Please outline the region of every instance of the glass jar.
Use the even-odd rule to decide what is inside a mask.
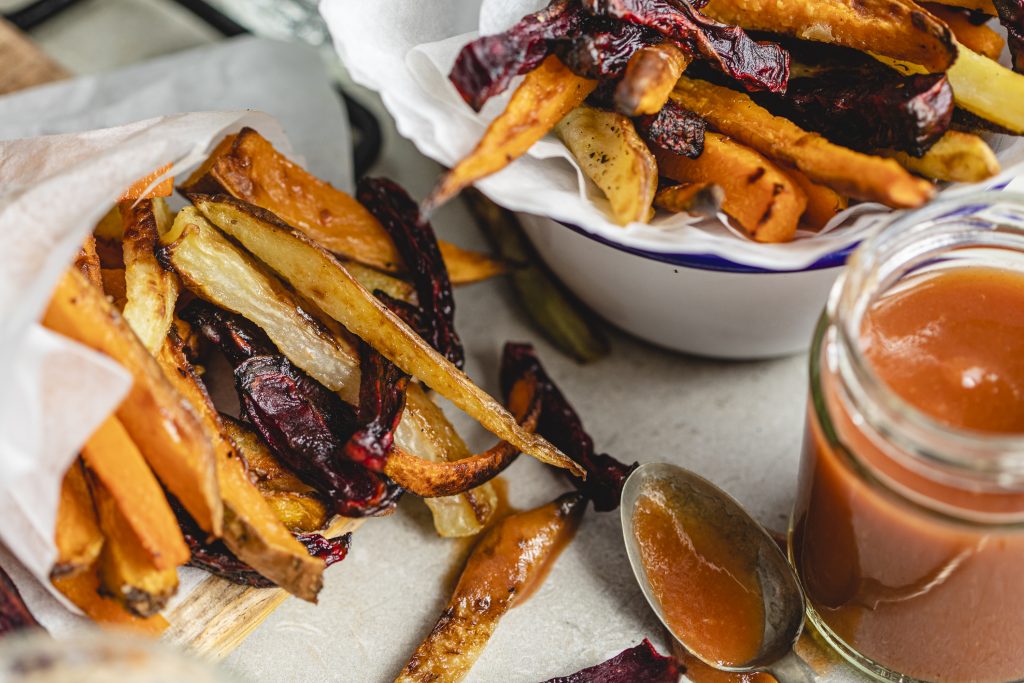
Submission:
[[[1006,681],[1024,679],[1024,434],[999,434],[954,428],[905,401],[876,373],[865,353],[862,323],[873,306],[922,282],[964,267],[1005,269],[1024,278],[1024,194],[984,193],[943,201],[907,215],[870,237],[851,257],[847,269],[835,285],[815,335],[810,358],[810,395],[798,495],[790,525],[789,552],[807,594],[809,620],[825,639],[860,669],[880,679],[907,681]]]

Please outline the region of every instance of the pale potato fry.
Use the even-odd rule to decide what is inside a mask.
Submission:
[[[55,531],[55,543],[57,550],[57,558],[50,574],[51,578],[74,575],[88,569],[96,562],[102,548],[104,540],[99,528],[93,501],[80,461],[76,460],[65,475],[62,484]]]
[[[559,551],[574,535],[586,507],[586,500],[578,493],[569,493],[544,506],[507,517],[491,530],[474,549],[468,560],[453,594],[435,627],[417,649],[396,679],[396,683],[425,683],[443,680],[452,683],[462,680],[479,657],[503,615],[524,595],[528,595],[544,577],[547,569],[557,558]]]
[[[500,170],[525,153],[536,142],[554,128],[558,121],[583,102],[596,86],[597,81],[578,76],[571,71],[554,55],[550,55],[536,68],[528,73],[513,94],[504,112],[492,121],[475,148],[446,173],[424,203],[425,210],[429,213],[475,182]]]
[[[124,523],[134,534],[136,543],[148,556],[154,568],[159,570],[170,569],[186,563],[190,557],[190,552],[181,533],[176,516],[169,506],[159,483],[126,431],[115,416],[106,419],[81,448],[82,458],[93,477],[102,484],[105,492],[118,508]]]
[[[954,41],[948,28],[910,0],[782,0],[712,0],[701,12],[726,23],[747,29],[786,34],[806,40],[830,43],[881,54],[922,65],[930,72],[945,72],[957,57]]]
[[[153,637],[157,637],[169,627],[169,623],[159,613],[146,618],[141,618],[130,613],[118,602],[112,598],[100,594],[101,589],[98,566],[91,566],[88,570],[76,574],[51,578],[51,584],[72,603],[80,609],[95,623]]]
[[[194,195],[190,198],[204,216],[278,274],[303,296],[316,304],[328,315],[365,341],[407,373],[425,382],[497,436],[543,462],[567,469],[578,476],[586,475],[581,467],[543,438],[522,429],[511,414],[433,348],[355,280],[330,253],[279,221],[270,213],[229,198],[220,200]],[[180,237],[173,231],[163,238],[168,245]]]
[[[124,317],[145,347],[152,355],[158,353],[170,328],[178,295],[179,285],[177,276],[167,271],[157,262],[155,251],[159,235],[170,228],[172,218],[162,198],[140,200],[134,203],[126,202],[120,207],[123,220],[123,257],[125,265],[125,292],[126,302],[123,312]]]
[[[1005,46],[1005,40],[993,29],[983,24],[975,24],[961,11],[940,4],[930,3],[921,3],[926,9],[949,27],[957,41],[968,48],[993,60],[998,60]]]
[[[787,168],[783,171],[803,190],[807,198],[807,205],[800,221],[801,225],[812,230],[821,230],[838,213],[848,208],[848,200],[832,189],[824,185],[811,181],[805,174],[793,168]]]
[[[630,58],[622,78],[615,90],[614,99],[616,110],[628,116],[634,116],[658,113],[668,100],[675,83],[691,61],[691,57],[683,52],[671,42],[664,42],[659,44],[642,47]]]
[[[678,82],[672,97],[685,107],[701,115],[720,132],[772,158],[796,167],[814,181],[825,185],[848,197],[879,202],[894,208],[913,208],[921,205],[933,195],[934,187],[928,182],[911,175],[893,160],[869,156],[831,143],[821,136],[804,130],[787,119],[775,116],[755,103],[748,95],[727,88],[684,76]]]
[[[388,274],[353,261],[347,261],[343,264],[348,272],[370,292],[382,291],[395,299],[406,301],[415,299],[415,290],[409,282],[397,278]]]
[[[69,269],[59,282],[43,319],[47,327],[111,357],[132,374],[133,382],[129,394],[117,409],[117,416],[160,480],[178,499],[202,528],[216,535],[220,534],[222,505],[219,497],[213,453],[195,414],[168,383],[157,362],[146,350],[110,301],[76,270]]]
[[[648,221],[653,213],[652,204],[658,181],[658,169],[654,157],[636,131],[629,117],[582,104],[565,116],[555,127],[556,133],[573,155],[585,174],[598,186],[609,202],[614,220],[621,225]]]
[[[792,239],[807,203],[806,195],[781,168],[757,152],[722,135],[710,132],[705,134],[704,152],[694,160],[659,148],[655,152],[661,174],[674,180],[690,183],[710,183],[721,187],[724,192],[722,210],[736,220],[743,229],[754,239],[761,242],[784,242]]]
[[[997,175],[1001,169],[998,159],[986,142],[978,136],[970,133],[949,130],[921,157],[915,157],[904,152],[893,150],[878,150],[879,154],[893,158],[913,172],[938,181],[959,182],[979,182]]]

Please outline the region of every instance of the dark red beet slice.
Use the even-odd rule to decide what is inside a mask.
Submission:
[[[553,678],[544,683],[640,683],[676,683],[686,669],[673,658],[660,655],[648,639],[644,639],[641,643],[600,664],[582,670],[568,676]]]
[[[1024,0],[994,0],[1000,22],[1007,31],[1007,41],[1013,61],[1014,71],[1024,73]]]
[[[602,79],[618,77],[624,71],[629,60],[636,51],[645,46],[660,42],[664,39],[655,31],[639,25],[601,17],[590,17],[579,36],[556,41],[554,52],[575,74],[592,79]]]
[[[637,463],[627,466],[609,455],[595,453],[592,438],[585,430],[578,415],[558,388],[549,377],[529,344],[507,343],[504,349],[501,371],[501,386],[506,402],[512,387],[518,379],[532,373],[538,380],[541,397],[541,412],[536,431],[586,469],[587,475],[585,482],[572,476],[571,481],[593,501],[595,509],[599,511],[610,511],[618,507],[623,484],[630,473],[637,467]]]
[[[232,366],[236,366],[252,356],[277,353],[276,347],[261,329],[241,316],[226,311],[202,300],[196,299],[187,305],[180,313],[180,317],[201,333],[205,338],[220,348]]]
[[[41,626],[29,610],[16,586],[5,571],[0,567],[0,637],[21,630],[31,628],[38,628]]]
[[[682,107],[673,100],[669,100],[657,114],[638,117],[635,124],[639,133],[651,143],[677,154],[696,159],[703,152],[706,121],[697,114]]]
[[[405,404],[406,392],[410,377],[369,345],[360,343],[361,372],[360,401],[358,416],[360,425],[345,444],[345,453],[349,459],[377,472],[382,472],[394,442],[394,432],[402,416]]]

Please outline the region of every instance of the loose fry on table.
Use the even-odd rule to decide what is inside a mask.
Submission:
[[[82,447],[82,458],[91,473],[103,486],[105,492],[118,508],[125,524],[134,534],[135,542],[148,556],[154,567],[159,570],[170,569],[186,563],[189,558],[189,551],[182,536],[176,517],[166,500],[163,490],[136,446],[116,417],[112,416],[106,419]]]
[[[652,204],[658,181],[658,169],[654,158],[647,146],[637,133],[630,118],[617,113],[581,105],[566,115],[555,127],[556,133],[573,155],[584,172],[601,190],[609,202],[613,218],[621,225],[648,221],[653,213]]]
[[[203,164],[183,185],[183,191],[211,194],[225,193],[271,211],[287,223],[337,255],[389,272],[403,271],[403,264],[390,238],[376,219],[353,197],[314,176],[282,155],[256,131],[246,127],[239,134],[226,137]],[[440,245],[452,282],[457,285],[477,282],[504,272],[505,266],[496,260],[442,241]]]
[[[85,571],[72,575],[50,578],[53,586],[97,624],[112,626],[145,635],[156,637],[169,627],[169,623],[159,614],[142,618],[130,613],[118,602],[112,598],[101,595],[101,589],[98,566],[94,566]]]
[[[678,82],[672,96],[680,104],[702,116],[721,133],[770,157],[794,166],[814,181],[828,186],[845,196],[870,201],[877,201],[893,208],[910,208],[920,206],[933,195],[934,189],[931,184],[910,174],[894,161],[867,155],[832,144],[821,136],[804,130],[788,120],[774,115],[758,105],[747,95],[727,88],[684,76]]]
[[[674,180],[689,183],[710,183],[720,186],[724,192],[722,210],[735,219],[752,238],[761,242],[784,242],[792,239],[808,202],[805,193],[782,169],[757,152],[717,133],[706,133],[703,153],[696,160],[659,149],[655,151],[661,174]]]
[[[51,572],[51,577],[68,576],[87,570],[93,565],[99,556],[104,540],[99,528],[92,496],[80,461],[76,460],[65,475],[62,484],[55,531],[55,543],[57,550],[57,558]]]
[[[990,27],[983,24],[976,24],[963,12],[940,4],[930,3],[921,3],[928,11],[946,24],[950,29],[958,42],[968,48],[993,60],[998,60],[1006,44],[1004,39]]]
[[[425,213],[429,213],[475,182],[500,170],[525,153],[532,145],[543,137],[567,114],[584,101],[597,85],[597,81],[577,76],[554,55],[550,55],[535,69],[528,73],[513,94],[504,112],[493,120],[472,152],[447,172],[423,204]]]
[[[746,29],[785,34],[806,40],[830,43],[881,54],[922,65],[929,72],[937,73],[946,71],[956,58],[956,46],[948,28],[910,0],[813,0],[712,0],[701,11],[720,21]]]
[[[96,241],[94,235],[88,235],[84,241],[83,245],[75,259],[74,266],[95,286],[102,287],[101,269],[100,260],[97,252]]]
[[[397,678],[395,683],[423,683],[442,680],[452,682],[462,680],[479,657],[503,615],[532,592],[560,551],[573,537],[586,507],[586,499],[580,493],[568,493],[553,502],[535,509],[506,517],[483,538],[470,555],[453,594],[435,627],[418,648]]]
[[[221,508],[212,447],[206,439],[197,417],[168,383],[155,359],[149,354],[111,303],[76,270],[67,270],[58,284],[43,320],[47,327],[111,357],[132,374],[133,382],[128,395],[118,408],[116,415],[159,479],[177,498],[204,530],[218,536],[221,529]]]
[[[121,207],[123,222],[123,257],[125,265],[125,292],[126,302],[123,312],[123,316],[144,346],[154,356],[161,347],[171,325],[177,300],[179,284],[176,274],[167,271],[157,262],[155,251],[159,235],[170,228],[172,217],[163,198],[140,200],[134,203],[126,202]]]
[[[614,103],[617,111],[627,116],[650,115],[656,114],[666,103],[676,82],[691,61],[691,57],[683,52],[673,43],[665,42],[640,48],[629,60],[625,72],[614,93]]]
[[[950,130],[920,158],[902,152],[890,150],[878,150],[879,154],[893,158],[909,170],[933,180],[953,182],[979,182],[995,176],[1002,170],[996,155],[983,139],[974,134]]]
[[[822,229],[836,214],[848,208],[848,200],[827,186],[811,181],[804,173],[792,168],[786,168],[785,172],[804,192],[807,198],[807,205],[800,220],[802,226],[815,231]]]
[[[304,546],[295,539],[247,476],[246,465],[226,431],[219,415],[192,365],[185,356],[181,341],[173,331],[160,351],[159,360],[168,377],[178,391],[198,412],[204,429],[215,450],[221,496],[224,505],[222,541],[236,557],[287,591],[305,600],[314,602],[322,586],[323,562],[311,556]]]
[[[270,213],[241,203],[234,199],[191,196],[192,201],[204,216],[276,272],[302,295],[409,374],[428,384],[497,436],[537,459],[580,475],[582,470],[549,442],[522,429],[513,416],[430,346],[391,311],[362,287],[329,252],[290,229]]]

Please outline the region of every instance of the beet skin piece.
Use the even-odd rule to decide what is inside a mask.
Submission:
[[[0,566],[0,637],[25,629],[34,628],[40,628],[40,625],[31,613],[23,600],[19,591],[5,571]]]
[[[585,481],[572,477],[573,483],[593,501],[595,509],[599,511],[609,511],[618,508],[623,482],[639,464],[625,465],[609,455],[595,453],[592,439],[584,429],[579,416],[547,374],[529,344],[506,343],[504,350],[501,371],[501,386],[506,403],[512,387],[519,378],[532,373],[537,378],[541,399],[541,411],[536,431],[586,470],[587,476]]]
[[[676,683],[686,669],[672,657],[664,657],[657,652],[649,640],[645,639],[641,643],[600,664],[584,669],[568,676],[550,679],[544,683],[640,683]]]
[[[346,457],[376,472],[382,472],[394,442],[394,433],[404,412],[406,393],[410,377],[368,344],[360,342],[361,378],[358,417],[360,425],[345,445]]]
[[[1012,57],[1014,70],[1024,74],[1024,0],[994,0],[994,4],[997,10],[1000,22],[1007,31],[1007,42]]]
[[[253,355],[265,355],[277,353],[276,347],[260,328],[241,316],[224,310],[200,299],[195,299],[181,311],[180,317],[201,333],[206,339],[220,348],[233,368]]]
[[[555,42],[554,52],[574,73],[582,77],[598,80],[617,77],[623,73],[629,60],[636,51],[645,46],[662,42],[662,36],[654,30],[642,26],[603,17],[590,17],[579,35]]]
[[[704,136],[707,125],[705,120],[697,114],[682,107],[671,98],[657,114],[642,116],[635,119],[636,127],[639,133],[649,142],[674,153],[691,158],[698,158],[704,150]]]

